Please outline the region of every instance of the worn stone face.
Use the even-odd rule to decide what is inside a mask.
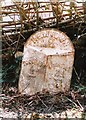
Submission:
[[[42,93],[47,92],[51,93],[52,94],[60,92],[64,92],[70,89],[70,85],[72,73],[73,64],[74,60],[74,49],[72,44],[70,40],[64,33],[57,30],[51,29],[44,29],[46,30],[39,31],[32,35],[28,40],[24,47],[24,54],[22,62],[22,66],[20,75],[19,84],[19,92],[21,92],[23,94],[32,95],[38,92]]]

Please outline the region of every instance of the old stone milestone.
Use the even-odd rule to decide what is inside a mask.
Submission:
[[[70,85],[71,81],[72,71],[74,59],[74,48],[71,41],[68,36],[64,33],[58,30],[52,29],[43,29],[45,30],[38,31],[29,38],[26,43],[24,47],[24,53],[22,61],[21,71],[19,81],[19,92],[23,94],[32,95],[38,93],[36,92],[43,93],[48,92],[51,94],[68,91],[70,89]]]

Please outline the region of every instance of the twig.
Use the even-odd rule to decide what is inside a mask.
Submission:
[[[81,79],[78,74],[75,68],[76,67],[72,67],[74,68],[74,71],[77,77],[77,82],[82,86],[83,86],[80,82]]]
[[[8,36],[5,32],[5,34],[9,41],[13,42],[11,38],[10,40],[9,34]]]
[[[17,41],[16,41],[11,44],[12,45],[13,45],[17,43]]]
[[[75,68],[76,67],[72,67],[74,68],[74,71],[78,79],[79,81],[80,79],[80,78]]]
[[[18,41],[17,41],[15,53],[17,52],[20,39],[20,35],[21,36],[19,33]],[[21,30],[20,29],[20,31],[21,31]]]
[[[47,109],[48,107],[38,95],[37,96],[38,98]]]
[[[66,97],[66,99],[72,103],[76,106],[77,109],[78,107],[78,105],[70,99]]]
[[[78,99],[77,101],[82,111],[84,110],[84,109],[80,103]]]
[[[48,110],[48,112],[51,110],[54,104],[52,104]]]
[[[20,32],[21,37],[25,40],[25,38]]]

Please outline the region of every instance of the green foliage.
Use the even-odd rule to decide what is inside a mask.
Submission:
[[[7,64],[3,65],[2,70],[2,79],[0,79],[0,83],[5,82],[17,82],[18,78],[19,78],[19,74],[20,70],[21,59],[17,59],[13,58],[15,59],[11,61],[11,59],[8,63],[7,61]]]
[[[86,86],[84,86],[76,85],[75,88],[79,90],[78,91],[82,93],[86,92]]]

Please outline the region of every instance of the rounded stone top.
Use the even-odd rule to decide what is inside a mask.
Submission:
[[[69,37],[64,33],[58,30],[52,29],[46,29],[38,31],[37,32],[30,36],[30,37],[27,41],[25,45],[25,47],[31,46],[33,47],[40,48],[43,52],[47,51],[51,50],[49,51],[54,53],[52,54],[65,54],[69,53],[74,52],[74,48],[72,43]]]

